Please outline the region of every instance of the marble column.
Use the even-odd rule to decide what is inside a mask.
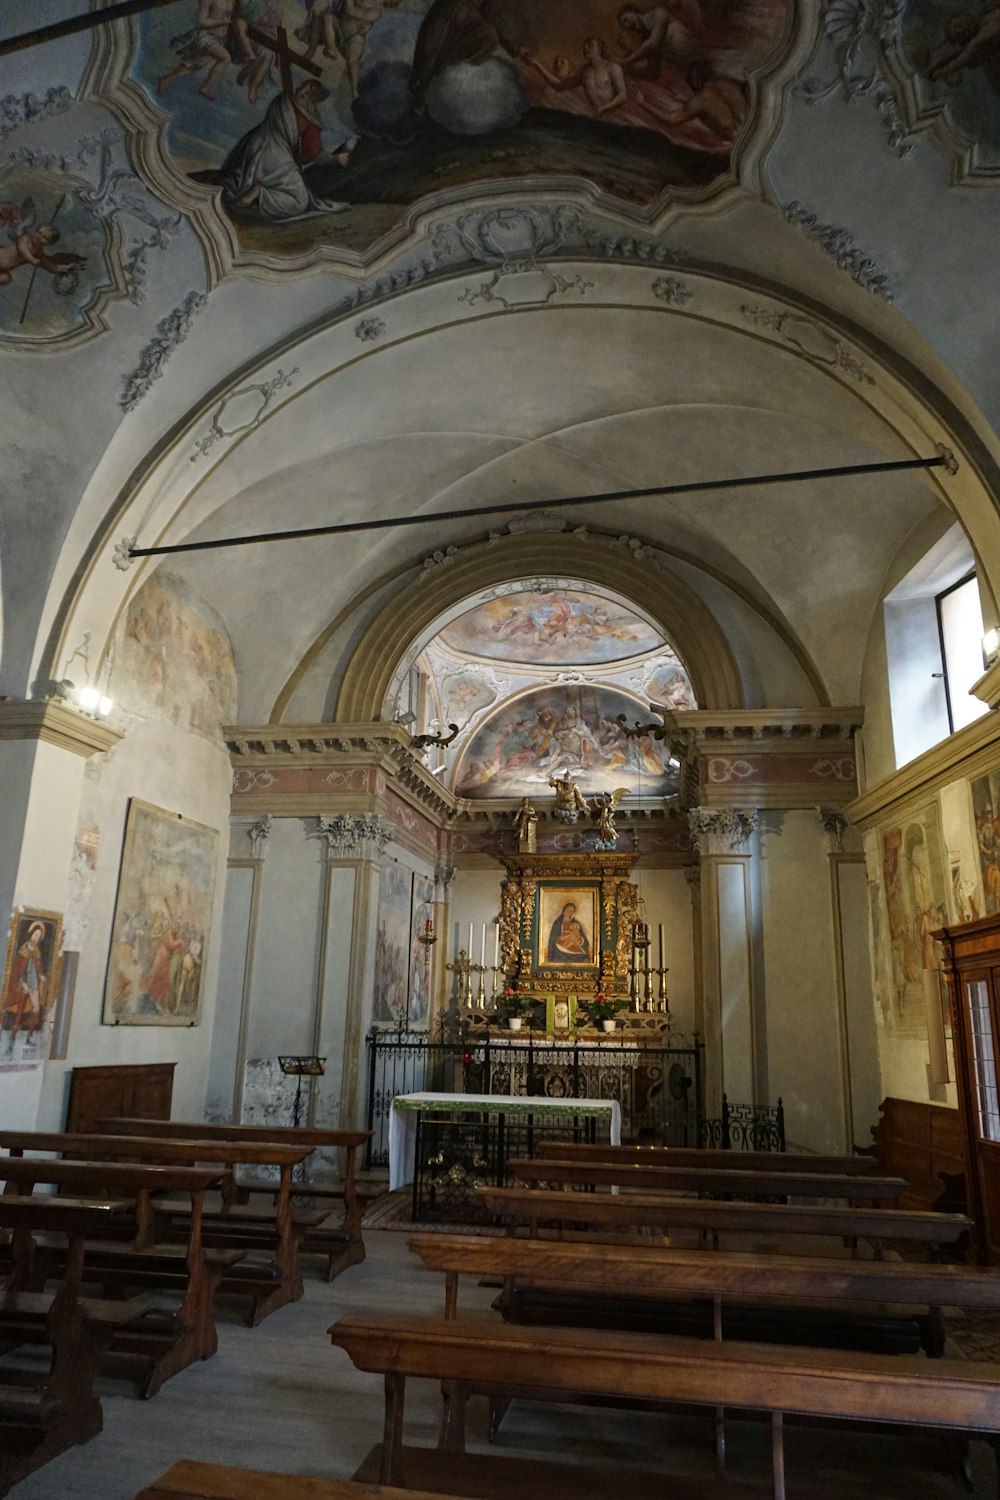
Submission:
[[[756,1102],[754,1059],[756,1055],[752,947],[752,904],[749,880],[750,840],[757,825],[757,810],[726,807],[699,807],[688,812],[692,840],[701,860],[701,934],[703,1013],[705,1044],[705,1113],[712,1117],[719,1115],[723,1091],[733,1103],[752,1104]]]

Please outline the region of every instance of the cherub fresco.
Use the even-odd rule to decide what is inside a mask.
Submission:
[[[30,277],[39,270],[43,270],[53,278],[54,289],[62,295],[74,289],[78,283],[80,269],[86,262],[86,258],[68,250],[52,252],[50,248],[60,240],[60,231],[52,221],[36,223],[36,210],[33,201],[29,198],[20,203],[0,201],[0,232],[7,231],[7,242],[0,244],[0,287],[10,284],[16,271],[22,267],[31,267]]]
[[[207,185],[218,185],[223,163],[278,95],[291,99],[308,76],[323,85],[322,125],[332,146],[358,138],[349,163],[327,162],[312,191],[317,202],[349,205],[342,222],[310,226],[279,240],[250,234],[260,220],[259,201],[229,193],[224,206],[246,242],[292,248],[332,240],[356,248],[376,238],[421,196],[473,183],[524,174],[584,177],[635,205],[649,205],[669,187],[702,190],[728,172],[735,143],[743,139],[751,105],[750,81],[780,64],[792,0],[668,0],[665,4],[624,6],[610,0],[539,5],[533,0],[186,0],[186,4],[142,13],[134,78],[168,116],[165,141],[176,167]],[[266,220],[272,227],[301,216],[297,213]]]

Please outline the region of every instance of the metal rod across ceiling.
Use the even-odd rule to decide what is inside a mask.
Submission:
[[[466,507],[431,513],[340,523],[305,529],[279,531],[150,547],[129,546],[128,555],[133,558],[222,549],[284,541],[433,524],[457,520],[610,503],[632,499],[654,498],[864,475],[953,467],[955,461],[949,454],[937,454],[931,457],[850,465],[676,484],[533,501],[509,501],[494,505]]]
[[[96,26],[170,4],[176,4],[179,0],[120,0],[120,2],[83,14],[78,15],[0,40],[0,57],[59,39],[73,34],[94,29]]]

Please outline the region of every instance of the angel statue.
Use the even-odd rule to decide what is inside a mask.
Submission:
[[[628,793],[628,788],[617,788],[613,791],[600,793],[589,806],[589,811],[597,826],[597,839],[594,846],[600,850],[610,850],[617,847],[618,835],[614,820],[615,811],[623,798]]]
[[[577,822],[580,813],[589,813],[590,807],[567,769],[561,776],[550,777],[548,784],[555,789],[556,803],[553,814],[556,819],[567,824],[573,824]]]

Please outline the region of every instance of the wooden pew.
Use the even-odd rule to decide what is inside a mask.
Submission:
[[[739,1199],[774,1197],[817,1199],[845,1199],[851,1202],[894,1202],[907,1187],[903,1178],[866,1175],[841,1175],[786,1171],[770,1172],[762,1165],[751,1170],[713,1167],[675,1167],[669,1164],[595,1161],[546,1155],[543,1159],[511,1158],[506,1164],[508,1179],[515,1182],[557,1184],[575,1187],[619,1187],[631,1191],[730,1194]]]
[[[404,1483],[410,1451],[402,1448],[405,1384],[410,1376],[449,1383],[457,1413],[449,1438],[460,1451],[464,1449],[464,1407],[470,1388],[506,1399],[519,1396],[561,1400],[593,1397],[658,1404],[680,1402],[770,1413],[772,1428],[772,1493],[775,1500],[786,1500],[783,1425],[784,1414],[904,1425],[987,1435],[993,1441],[1000,1435],[1000,1367],[978,1363],[853,1354],[562,1328],[546,1329],[409,1317],[397,1314],[350,1314],[329,1329],[332,1344],[343,1348],[358,1369],[385,1376],[385,1418],[378,1477],[383,1484]],[[437,1455],[445,1469],[452,1454]]]
[[[717,1238],[721,1232],[772,1235],[799,1234],[832,1236],[851,1241],[863,1238],[871,1243],[878,1258],[884,1258],[884,1240],[908,1240],[938,1248],[967,1241],[974,1223],[965,1216],[885,1208],[727,1202],[635,1194],[576,1194],[540,1191],[527,1188],[482,1187],[477,1190],[491,1212],[504,1219],[511,1230],[516,1220],[527,1221],[534,1236],[542,1223],[575,1224],[616,1229],[649,1228],[661,1231],[688,1229]]]
[[[356,1163],[357,1151],[370,1139],[372,1132],[306,1127],[260,1126],[239,1124],[219,1125],[175,1121],[163,1122],[125,1117],[116,1117],[98,1121],[98,1131],[136,1136],[165,1136],[169,1138],[227,1141],[271,1142],[305,1146],[312,1150],[339,1150],[342,1159],[343,1177],[341,1184],[318,1183],[306,1180],[293,1183],[292,1198],[330,1198],[344,1202],[344,1218],[340,1228],[330,1228],[325,1225],[307,1229],[301,1248],[304,1253],[318,1253],[327,1255],[326,1281],[331,1281],[343,1270],[364,1260],[365,1250],[362,1234],[363,1211],[357,1188]],[[274,1183],[241,1175],[236,1184],[242,1194],[274,1191]]]
[[[144,1356],[149,1362],[141,1394],[148,1398],[157,1392],[164,1381],[196,1360],[208,1358],[218,1349],[213,1302],[224,1275],[231,1274],[244,1252],[240,1249],[206,1250],[201,1234],[205,1192],[222,1184],[226,1174],[207,1167],[111,1161],[94,1162],[13,1155],[0,1158],[0,1178],[6,1185],[0,1204],[18,1200],[11,1195],[33,1192],[37,1185],[53,1186],[79,1195],[111,1194],[130,1201],[130,1224],[108,1225],[108,1235],[120,1231],[122,1239],[87,1240],[86,1279],[100,1282],[106,1292],[163,1289],[176,1291],[182,1299],[176,1315],[147,1314],[115,1332],[114,1351]],[[162,1244],[163,1224],[154,1195],[165,1193],[187,1193],[189,1202],[188,1234],[184,1246]],[[39,1241],[37,1287],[44,1283],[46,1271],[54,1274],[65,1258],[61,1244],[48,1235]]]
[[[25,1150],[63,1152],[77,1157],[182,1164],[215,1162],[230,1170],[240,1165],[278,1166],[280,1174],[273,1208],[263,1213],[228,1203],[205,1219],[203,1238],[206,1247],[240,1250],[265,1249],[270,1252],[269,1265],[233,1266],[222,1279],[222,1292],[251,1296],[250,1326],[255,1326],[285,1303],[300,1299],[304,1291],[299,1264],[299,1245],[305,1230],[326,1218],[326,1211],[295,1212],[291,1202],[293,1169],[307,1158],[312,1148],[266,1142],[185,1140],[58,1132],[21,1132],[0,1130],[0,1147],[19,1155]],[[191,1212],[189,1203],[160,1201],[156,1212],[182,1218]]]
[[[816,1155],[809,1153],[736,1151],[711,1148],[683,1148],[666,1146],[614,1145],[606,1143],[590,1143],[542,1140],[537,1143],[539,1157],[572,1160],[646,1163],[682,1167],[714,1167],[724,1169],[805,1172],[839,1175],[863,1175],[875,1171],[878,1163],[875,1157],[856,1155]]]
[[[118,1202],[48,1197],[0,1196],[0,1229],[13,1234],[13,1263],[9,1279],[0,1294],[0,1341],[5,1351],[26,1341],[39,1341],[38,1326],[43,1329],[41,1341],[51,1346],[51,1356],[41,1381],[32,1381],[22,1368],[14,1380],[6,1381],[0,1368],[0,1495],[62,1451],[97,1434],[102,1428],[102,1412],[93,1386],[97,1368],[117,1327],[135,1315],[133,1307],[86,1302],[80,1297],[85,1235],[98,1232],[128,1207]],[[28,1290],[33,1269],[33,1237],[40,1232],[66,1234],[69,1246],[65,1272],[55,1295],[42,1295]]]
[[[927,1310],[921,1321],[925,1352],[939,1358],[944,1352],[943,1308],[1000,1312],[1000,1276],[995,1271],[946,1265],[820,1257],[719,1252],[714,1254],[649,1246],[431,1234],[416,1234],[407,1243],[426,1268],[444,1274],[444,1317],[457,1317],[459,1275],[504,1279],[503,1312],[513,1321],[528,1321],[518,1314],[517,1298],[521,1299],[533,1321],[565,1322],[566,1318],[533,1315],[527,1292],[564,1300],[576,1325],[585,1324],[587,1304],[631,1302],[641,1318],[653,1319],[658,1297],[698,1299],[708,1312],[712,1337],[733,1336],[730,1320],[723,1315],[732,1302],[768,1303],[768,1312],[815,1307],[819,1303],[896,1305]]]

